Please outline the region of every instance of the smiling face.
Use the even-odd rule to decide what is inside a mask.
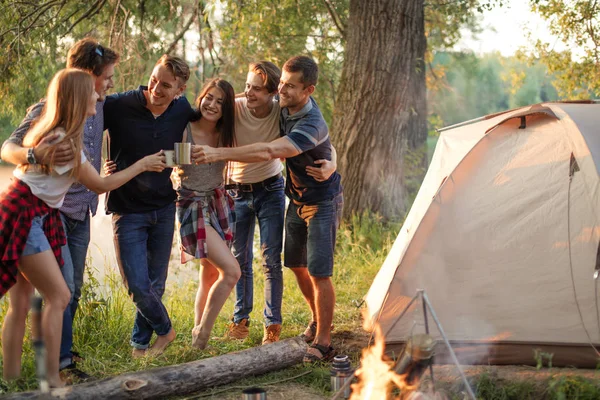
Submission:
[[[266,108],[271,108],[275,93],[269,93],[264,83],[264,80],[262,76],[253,72],[248,72],[245,88],[244,92],[247,100],[247,107],[252,110]]]
[[[146,97],[150,105],[157,108],[165,108],[178,96],[182,94],[185,88],[185,84],[181,84],[180,79],[176,78],[174,74],[164,65],[158,63],[154,69],[149,80],[147,93]]]
[[[216,87],[212,87],[206,94],[202,99],[200,105],[200,111],[203,119],[216,123],[222,117],[222,113],[223,103],[225,99],[225,94],[220,88]]]
[[[98,94],[98,101],[103,101],[105,98],[108,90],[114,87],[113,80],[115,64],[108,64],[103,70],[101,75],[97,76],[93,75],[94,79],[95,90]]]
[[[310,85],[305,88],[302,79],[302,72],[290,72],[284,69],[279,84],[279,92],[280,98],[279,103],[282,108],[287,107],[291,115],[292,114],[300,110],[309,100],[310,95],[314,92],[315,85]]]

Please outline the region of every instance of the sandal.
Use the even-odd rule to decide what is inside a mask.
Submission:
[[[316,321],[311,321],[305,330],[300,336],[305,342],[309,343],[313,341],[316,335],[317,324]]]
[[[305,363],[313,363],[321,361],[323,362],[332,360],[336,354],[336,350],[331,346],[325,346],[317,344],[312,344],[307,350],[304,356],[303,361]]]

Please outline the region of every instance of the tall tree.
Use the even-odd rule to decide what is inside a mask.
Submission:
[[[350,0],[349,17],[346,33],[347,38],[343,71],[339,87],[332,129],[332,135],[338,155],[338,168],[343,177],[346,214],[367,209],[379,212],[385,216],[393,216],[404,209],[405,192],[404,179],[406,173],[405,160],[408,143],[412,142],[412,149],[425,141],[427,133],[426,122],[427,113],[424,59],[427,45],[425,34],[424,0],[372,1]]]

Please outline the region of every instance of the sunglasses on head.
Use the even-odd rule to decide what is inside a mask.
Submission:
[[[95,53],[99,55],[101,57],[103,57],[104,53],[104,48],[99,44],[98,44],[95,49]]]

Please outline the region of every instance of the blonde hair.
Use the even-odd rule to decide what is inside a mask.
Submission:
[[[84,124],[88,116],[87,111],[89,102],[94,90],[94,82],[92,76],[87,72],[72,68],[68,68],[57,72],[49,84],[46,97],[46,102],[39,118],[27,133],[23,141],[25,147],[32,147],[38,144],[42,139],[50,134],[57,128],[63,128],[66,134],[62,140],[70,143],[74,156],[74,166],[71,172],[71,176],[77,176],[81,165],[81,159],[80,155],[83,147],[83,139],[82,139]],[[48,148],[49,162],[41,167],[47,174],[54,165],[55,155],[59,140]]]

